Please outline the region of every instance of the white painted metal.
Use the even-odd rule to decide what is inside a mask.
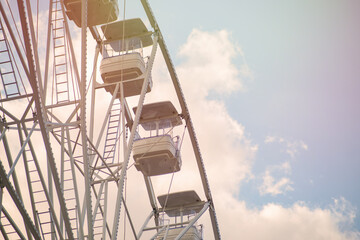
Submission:
[[[209,207],[210,206],[210,202],[209,202],[205,203],[205,204],[202,209],[190,222],[179,234],[175,239],[176,240],[180,240],[186,233],[196,222]]]
[[[151,211],[150,213],[143,224],[139,231],[137,235],[137,238],[140,239],[141,235],[142,235],[144,230],[146,227],[148,223],[154,215],[154,211]]]
[[[103,223],[102,234],[102,239],[105,240],[106,238],[106,227],[107,221],[106,223],[107,218],[107,214],[108,198],[108,183],[106,180],[105,185],[105,189],[104,196],[105,194],[104,203],[104,208],[103,221],[102,225]]]
[[[13,172],[17,163],[25,149],[25,148],[27,145],[30,139],[31,135],[33,132],[37,124],[35,123],[34,122],[32,129],[31,129],[29,134],[26,139],[17,156],[15,159],[15,160],[8,173],[7,178],[9,178]]]
[[[76,14],[78,27],[82,24],[81,29],[74,29],[72,23],[64,19],[64,32],[68,40],[63,45],[69,60],[68,69],[73,71],[73,82],[66,91],[79,91],[80,95],[70,94],[66,102],[52,102],[51,87],[53,64],[49,59],[54,55],[51,45],[50,27],[53,17],[49,15],[47,43],[42,44],[37,42],[35,17],[31,13],[37,1],[25,0],[17,0],[25,51],[20,50],[19,38],[11,30],[12,23],[8,21],[8,13],[0,3],[0,11],[17,56],[13,58],[21,63],[20,75],[25,76],[27,93],[11,99],[1,99],[0,111],[5,118],[0,123],[0,143],[3,150],[0,160],[1,212],[4,216],[8,205],[17,211],[6,218],[9,222],[13,219],[17,219],[16,224],[9,225],[20,239],[121,239],[119,227],[120,221],[120,213],[122,205],[136,240],[148,237],[143,231],[151,231],[154,238],[159,237],[162,228],[161,239],[170,239],[173,227],[188,224],[187,228],[178,235],[184,236],[205,211],[209,210],[216,239],[220,239],[215,213],[205,171],[187,108],[161,33],[146,1],[142,1],[154,31],[146,31],[133,37],[141,40],[143,47],[153,44],[150,57],[145,61],[140,53],[142,49],[135,47],[129,52],[116,57],[103,59],[100,66],[100,74],[103,75],[104,84],[97,83],[96,78],[99,69],[97,65],[99,53],[106,54],[101,49],[104,43],[110,43],[111,39],[103,41],[97,31],[98,27],[87,21],[98,21],[87,13],[87,3],[110,4],[115,1],[76,0],[79,7]],[[198,208],[203,207],[194,218],[186,222],[163,224],[159,219],[159,214],[167,211],[165,207],[159,209],[154,187],[150,177],[155,174],[145,174],[144,179],[152,210],[135,237],[138,224],[133,224],[132,209],[128,209],[124,196],[126,178],[131,154],[144,156],[150,150],[137,146],[142,140],[134,143],[135,138],[140,139],[139,124],[147,125],[148,130],[178,126],[183,118],[189,131],[205,192],[206,204],[193,204]],[[150,119],[140,119],[146,93],[151,89],[151,72],[158,44],[163,54],[175,87],[182,111],[180,116],[176,110],[167,116],[158,116],[154,124],[150,125]],[[111,162],[106,160],[103,155],[106,136],[105,130],[113,103],[117,98],[121,102],[121,111],[117,157],[117,161]],[[180,170],[181,163],[178,157],[178,149],[170,136],[165,135],[159,140],[145,143],[155,150],[170,153],[168,160],[177,160],[170,164],[171,173]],[[91,32],[97,43],[92,71],[92,78],[88,80],[87,71],[88,48],[87,29]],[[73,31],[81,32],[81,68],[78,70],[76,55],[80,48],[75,51],[71,37]],[[94,97],[103,88],[108,90],[113,98],[100,107],[103,115],[98,115],[95,105],[104,99]],[[43,232],[44,220],[37,217],[39,208],[45,209],[53,224]],[[45,60],[45,76],[41,75],[41,57],[40,50],[46,47]],[[128,99],[129,95],[137,100],[135,113],[129,112]],[[94,231],[96,219],[101,219],[98,236]],[[125,44],[127,52],[131,44],[129,34],[127,31]],[[124,73],[130,67],[136,76],[127,77]],[[20,144],[7,141],[19,134]],[[0,227],[4,239],[12,238],[4,229]],[[127,86],[135,83],[141,87],[134,91]],[[30,176],[29,165],[35,169],[36,177]],[[74,2],[70,0],[52,0],[60,4]],[[91,98],[90,115],[86,110],[89,96]],[[38,190],[44,200],[43,204],[36,195]],[[18,184],[25,176],[27,180],[26,184]],[[109,76],[105,76],[104,72],[113,74],[113,81]],[[21,191],[32,198],[22,198]],[[23,107],[15,110],[9,106],[14,105]],[[65,8],[58,9],[62,13],[65,17]],[[127,30],[131,30],[130,25],[124,25]],[[55,8],[50,2],[49,9]],[[71,201],[67,193],[74,197]],[[72,10],[67,9],[69,17]],[[165,166],[159,166],[156,172]],[[92,88],[88,91],[91,80]],[[155,220],[150,226],[150,219]],[[12,155],[17,156],[13,162]],[[21,165],[21,157],[25,161]],[[119,35],[117,40],[123,40]],[[120,52],[126,52],[120,47]],[[86,127],[90,121],[90,128]]]
[[[80,128],[82,143],[82,155],[84,173],[85,203],[82,209],[86,209],[87,223],[88,232],[87,236],[89,240],[94,240],[93,233],[92,210],[92,205],[90,185],[90,167],[88,155],[87,141],[86,122],[86,87],[87,75],[86,73],[87,59],[87,6],[88,0],[86,0],[81,2],[81,77],[80,92],[81,100],[80,104],[81,108],[80,113]]]
[[[149,239],[153,240],[158,236],[161,234],[162,234],[163,231],[167,229],[168,229],[169,226],[164,226],[161,228],[160,229],[158,232],[156,232],[154,236]]]
[[[73,181],[74,192],[76,204],[75,208],[76,208],[76,217],[79,216],[81,216],[81,208],[76,206],[82,206],[80,205],[79,192],[78,187],[76,174],[75,169],[75,162],[74,157],[71,150],[72,148],[71,142],[69,140],[70,138],[71,140],[69,127],[66,127],[66,135],[68,140],[67,142],[69,151],[69,157],[71,173]],[[82,227],[78,228],[78,225],[77,218],[75,224],[77,225],[72,227],[78,230],[78,235],[81,240],[84,236],[84,231]]]
[[[193,226],[183,235],[181,239],[184,240],[202,240],[200,231],[195,227]],[[174,240],[184,228],[183,227],[179,227],[177,228],[169,229],[168,233],[159,235],[159,237],[155,239],[157,240],[164,240],[162,239],[170,240]]]
[[[5,133],[7,130],[8,129],[4,128],[1,133],[0,138],[0,143],[1,141],[5,135]]]

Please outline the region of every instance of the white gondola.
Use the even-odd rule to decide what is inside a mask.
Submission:
[[[146,131],[156,131],[156,135],[150,137],[138,139],[134,142],[133,149],[133,156],[137,170],[142,172],[146,176],[153,176],[176,172],[180,170],[181,166],[181,160],[179,148],[179,142],[180,138],[178,136],[173,137],[169,134],[159,134],[159,130],[165,131],[166,128],[171,128],[181,124],[181,119],[175,108],[170,101],[161,102],[144,105],[142,111],[139,123]],[[136,112],[136,107],[133,111]]]
[[[140,18],[134,18],[116,22],[101,26],[101,28],[105,35],[106,41],[104,41],[102,50],[103,58],[100,64],[100,72],[103,82],[110,85],[105,86],[105,90],[113,94],[115,87],[114,83],[123,82],[124,92],[124,97],[128,97],[138,95],[140,94],[145,78],[146,65],[143,56],[142,48],[152,45],[151,31],[149,32]],[[151,74],[146,92],[150,92],[152,87]],[[120,98],[120,91],[116,97]]]
[[[162,208],[160,211],[164,211],[169,217],[180,217],[180,223],[184,223],[183,218],[187,216],[189,219],[191,214],[192,215],[199,213],[204,206],[205,202],[201,200],[195,191],[191,190],[189,191],[185,191],[172,193],[158,196],[158,200]],[[193,225],[183,236],[181,239],[190,240],[198,240],[202,239],[202,230],[201,226]],[[180,227],[170,228],[167,234],[166,239],[171,240],[175,239],[183,230],[185,228],[183,224],[180,224]],[[156,239],[163,239],[166,232],[162,231]]]
[[[108,92],[113,93],[115,89],[115,83],[119,82],[123,82],[124,92],[124,97],[134,96],[140,94],[145,77],[146,64],[145,63],[142,50],[145,47],[152,45],[151,32],[148,31],[141,19],[138,18],[134,19],[130,19],[105,25],[101,27],[106,39],[103,44],[102,54],[104,55],[100,65],[100,74],[105,84],[110,84],[104,88]],[[150,75],[150,83],[147,88],[147,92],[151,91],[152,83]],[[120,99],[120,93],[116,96]]]
[[[158,200],[163,209],[168,216],[171,217],[183,216],[192,214],[197,213],[199,213],[204,206],[205,202],[200,200],[200,198],[194,190],[190,190],[188,191],[176,192],[174,193],[162,195],[158,196]]]
[[[141,91],[144,80],[145,64],[141,54],[134,52],[129,54],[120,55],[112,57],[106,57],[102,60],[100,68],[100,72],[104,83],[115,83],[122,81],[124,89],[124,97],[139,95]],[[113,93],[115,89],[115,85],[113,84],[112,85],[106,86],[105,90],[111,93]],[[150,84],[148,85],[147,92],[151,92],[152,82],[150,78]],[[120,93],[118,93],[117,97],[120,98]]]
[[[153,137],[140,139],[134,142],[133,151],[133,156],[136,162],[135,167],[140,171],[146,176],[152,176],[165,174],[179,171],[181,165],[180,158],[177,151],[177,142],[174,142],[170,135],[162,135]]]
[[[88,0],[88,11],[87,26],[93,26],[111,22],[114,21],[118,18],[119,11],[118,6],[118,0],[109,0],[105,1],[101,0]],[[66,8],[66,13],[71,21],[72,19],[78,27],[81,27],[81,0],[64,0],[64,4]]]

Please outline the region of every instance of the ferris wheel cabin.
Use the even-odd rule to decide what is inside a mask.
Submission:
[[[137,170],[142,172],[146,176],[153,176],[171,173],[179,171],[181,167],[181,160],[179,147],[180,143],[179,135],[174,137],[168,132],[172,132],[172,128],[182,124],[181,118],[173,105],[169,100],[164,102],[160,102],[144,105],[141,114],[139,123],[147,132],[155,131],[157,135],[139,139],[134,142],[133,149],[133,156]],[[135,113],[137,108],[134,108]],[[169,129],[170,131],[164,132]]]
[[[139,17],[135,19],[129,19],[108,24],[101,27],[106,39],[103,44],[102,52],[103,58],[100,65],[100,73],[104,83],[109,85],[105,87],[105,90],[113,94],[115,90],[115,83],[122,82],[124,90],[124,97],[139,95],[141,91],[145,78],[146,64],[143,57],[143,48],[152,45],[153,42],[151,37],[152,32],[148,31],[146,27]],[[150,77],[150,82],[147,88],[147,92],[150,92],[152,86],[151,75]],[[120,99],[120,93],[116,96]]]
[[[118,18],[119,9],[118,8],[118,0],[88,0],[88,9],[87,26],[93,26],[108,23],[114,21]],[[74,21],[77,26],[81,28],[81,11],[82,9],[81,4],[81,0],[64,0],[64,4],[66,8],[66,13],[69,19]]]
[[[158,196],[158,200],[162,208],[159,210],[166,213],[169,217],[174,218],[177,223],[176,218],[180,218],[180,226],[171,228],[168,230],[166,238],[168,240],[172,240],[176,238],[183,230],[187,224],[184,221],[184,219],[189,220],[201,211],[205,204],[194,190],[186,191],[172,193]],[[188,240],[202,240],[202,227],[194,224],[194,225],[190,227],[188,231],[183,235],[181,239]],[[165,230],[158,235],[157,240],[163,239],[166,233]]]

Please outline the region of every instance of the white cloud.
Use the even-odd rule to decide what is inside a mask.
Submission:
[[[354,223],[354,220],[356,216],[356,207],[355,207],[348,201],[343,197],[339,197],[341,198],[335,198],[333,199],[333,203],[330,207],[331,210],[341,222],[340,227],[346,229]]]
[[[217,204],[218,210],[220,221],[227,221],[222,226],[222,235],[223,239],[267,239],[271,240],[292,239],[309,239],[316,240],[329,239],[333,240],[356,239],[360,237],[359,232],[350,231],[340,231],[339,226],[343,221],[343,217],[347,217],[340,211],[333,211],[329,209],[314,208],[310,208],[302,203],[298,202],[289,207],[284,207],[278,204],[270,203],[258,209],[252,209],[246,206],[245,202],[237,200],[233,198],[228,198]]]
[[[262,177],[262,183],[259,187],[259,191],[261,195],[269,194],[273,196],[283,194],[288,191],[294,191],[294,188],[292,187],[293,183],[290,178],[291,172],[291,165],[290,161],[286,161],[279,165],[269,165],[266,170]],[[271,135],[265,137],[264,144],[273,144],[277,143],[283,148],[282,151],[286,153],[291,159],[295,159],[300,150],[308,150],[308,146],[301,140],[292,140],[294,141],[287,140],[282,137]],[[274,176],[275,171],[277,173],[277,177]],[[279,172],[281,176],[279,178]]]
[[[294,158],[297,153],[298,155],[299,150],[308,150],[308,146],[302,141],[294,141],[292,142],[287,142],[286,146],[287,146],[286,152],[293,158]]]
[[[285,148],[285,150],[284,150],[291,158],[295,158],[295,156],[300,152],[298,151],[303,150],[307,151],[308,149],[308,145],[301,140],[287,140],[281,137],[272,135],[269,135],[265,137],[264,143],[268,144],[271,143],[278,143],[282,144]]]
[[[265,141],[263,142],[268,143],[272,143],[276,141],[276,137],[272,136],[266,136]]]
[[[245,136],[245,128],[228,114],[225,104],[220,100],[210,100],[206,97],[212,92],[227,94],[244,88],[243,77],[249,76],[239,71],[232,61],[236,54],[243,53],[229,41],[229,34],[225,30],[211,33],[194,30],[190,35],[186,44],[180,49],[180,55],[185,61],[176,68],[187,100],[196,130],[213,194],[215,205],[223,239],[355,239],[354,236],[358,236],[357,232],[339,230],[339,223],[350,217],[342,211],[333,211],[329,209],[311,209],[303,204],[297,203],[290,207],[284,207],[278,204],[268,204],[259,209],[252,209],[247,207],[245,202],[238,199],[239,190],[242,182],[252,177],[252,166],[258,146]],[[275,193],[293,190],[291,180],[285,176],[277,180],[271,175],[275,171],[281,172],[287,175],[291,173],[291,166],[289,160],[277,166],[270,167],[263,177],[268,187],[263,190],[271,193]],[[297,141],[293,144],[286,145],[289,155],[296,154],[298,148],[306,150],[308,146],[301,141]],[[205,228],[205,239],[212,239],[212,231],[208,219]],[[267,142],[278,142],[282,144],[287,144],[284,138],[268,136]],[[188,174],[186,179],[182,179],[187,184],[192,181],[194,175]],[[185,165],[183,170],[189,170]]]
[[[252,76],[252,73],[247,64],[243,63],[241,66],[237,66],[232,63],[232,60],[241,53],[240,48],[234,45],[229,39],[230,33],[224,30],[212,33],[204,32],[195,29],[191,33],[186,42],[180,49],[179,56],[187,60],[181,64],[181,69],[191,69],[191,71],[182,71],[182,77],[181,77],[184,88],[189,92],[189,96],[195,96],[202,97],[207,95],[213,91],[222,94],[228,94],[244,87],[241,78],[244,77]]]
[[[289,161],[286,161],[281,164],[277,165],[272,165],[268,167],[267,168],[265,172],[262,176],[262,183],[260,187],[259,188],[259,192],[262,196],[263,195],[269,194],[273,196],[281,194],[285,194],[288,191],[294,191],[294,188],[292,187],[293,183],[290,179],[289,177],[291,173],[291,165]]]
[[[289,161],[284,162],[283,165],[282,163],[280,167],[285,173],[290,174],[291,172],[291,166]]]
[[[268,169],[263,177],[263,184],[259,187],[260,194],[264,195],[267,194],[276,195],[285,193],[287,191],[292,191],[295,190],[291,187],[292,183],[290,179],[286,177],[282,177],[281,179],[276,181],[274,177],[271,174],[269,170]]]
[[[206,98],[210,92],[229,94],[234,91],[242,88],[244,76],[231,61],[238,53],[238,48],[229,41],[229,33],[224,30],[211,33],[193,30],[188,39],[186,44],[180,49],[180,56],[185,58],[185,61],[177,67],[177,71],[181,80],[186,99],[189,103],[190,112],[192,116],[209,176],[213,176],[215,178],[210,180],[213,187],[220,191],[230,191],[237,195],[239,189],[238,184],[243,180],[251,176],[251,168],[253,157],[256,152],[257,146],[253,144],[245,136],[244,131],[244,127],[235,120],[231,118],[223,101],[215,100],[210,100]]]

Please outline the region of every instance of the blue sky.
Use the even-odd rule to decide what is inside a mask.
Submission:
[[[308,206],[325,208],[332,204],[333,200],[342,197],[351,203],[356,209],[355,228],[360,229],[359,207],[360,197],[359,193],[360,147],[360,104],[360,27],[360,1],[349,0],[343,1],[327,1],[323,0],[309,1],[258,1],[171,1],[150,1],[151,5],[175,62],[180,64],[183,59],[175,54],[194,28],[207,32],[213,32],[225,29],[230,33],[230,40],[241,48],[253,76],[243,81],[244,89],[230,95],[222,95],[210,94],[208,98],[221,99],[225,102],[229,114],[245,128],[246,137],[258,146],[252,169],[254,177],[242,184],[238,198],[245,201],[250,206],[259,207],[271,202],[289,206],[298,201],[304,201]],[[280,194],[260,194],[259,189],[267,169],[272,173],[275,181],[285,177],[290,180],[292,190],[284,191]],[[286,151],[289,143],[298,144],[297,151],[292,158]],[[291,173],[275,168],[287,161],[291,167]],[[235,65],[242,63],[244,59],[239,55],[232,59]],[[268,136],[275,137],[274,142],[264,143]],[[301,141],[307,146],[306,150],[300,146]]]

